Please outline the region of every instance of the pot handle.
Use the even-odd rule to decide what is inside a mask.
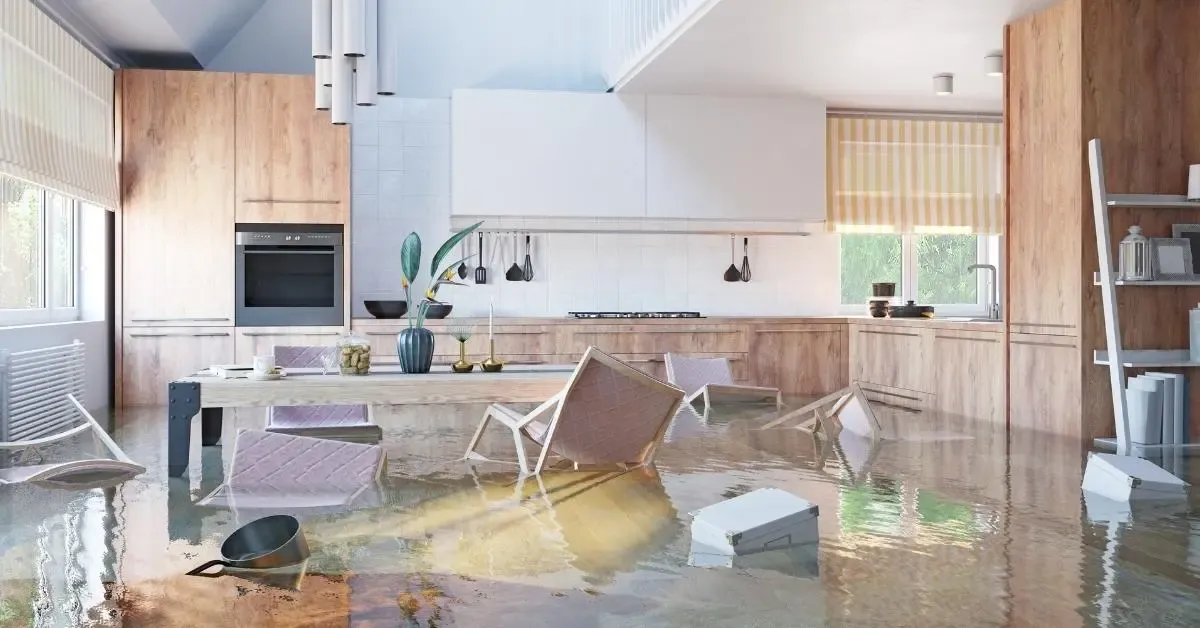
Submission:
[[[215,577],[222,574],[219,572],[215,574],[207,574],[201,573],[214,566],[219,565],[227,567],[233,567],[233,565],[222,560],[211,560],[189,571],[186,575],[193,576]]]

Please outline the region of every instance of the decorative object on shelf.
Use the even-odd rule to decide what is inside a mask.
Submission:
[[[726,269],[723,275],[724,282],[737,282],[741,280],[741,271],[735,264],[735,237],[732,233],[730,236],[731,258],[730,266]]]
[[[340,338],[337,344],[339,372],[343,375],[365,375],[369,373],[371,357],[371,348],[369,342],[355,332],[351,331]]]
[[[488,332],[489,348],[489,357],[484,360],[480,363],[482,369],[486,372],[492,373],[501,371],[503,367],[503,362],[496,359],[495,354],[494,331],[494,301],[489,306]]]
[[[1118,279],[1126,281],[1147,281],[1154,279],[1154,269],[1152,249],[1149,239],[1144,236],[1140,226],[1135,225],[1128,228],[1128,233],[1119,244]]]
[[[460,323],[452,325],[449,329],[449,334],[459,342],[459,359],[452,364],[451,368],[456,373],[470,373],[473,369],[475,365],[467,360],[465,345],[466,341],[473,335],[473,327],[469,325]]]
[[[926,305],[916,305],[915,301],[909,300],[903,305],[894,305],[889,307],[888,311],[888,315],[893,318],[934,318],[934,307]]]
[[[401,300],[364,300],[364,308],[376,319],[398,319],[403,317],[407,313],[408,309],[407,301]]]
[[[1200,261],[1200,224],[1174,224],[1172,227],[1172,238],[1188,240],[1191,254],[1192,264],[1189,265],[1190,272],[1195,275],[1200,275],[1200,268],[1197,267],[1197,262]]]
[[[1190,280],[1196,278],[1193,269],[1193,257],[1190,240],[1183,238],[1151,238],[1152,264],[1151,279],[1170,280]]]
[[[742,264],[740,271],[740,278],[742,282],[749,282],[751,279],[751,270],[748,255],[748,237],[745,237],[743,242],[744,246],[744,252]]]
[[[458,264],[465,260],[458,260],[442,267],[442,262],[448,253],[480,226],[483,222],[478,222],[456,233],[444,242],[434,255],[431,262],[429,285],[425,292],[425,299],[408,312],[408,327],[397,334],[397,353],[402,371],[406,373],[428,373],[431,367],[434,348],[433,333],[424,327],[426,319],[444,310],[447,315],[451,306],[437,301],[437,293],[442,285],[466,285],[453,281]],[[407,301],[411,303],[411,288],[420,271],[421,257],[421,238],[413,231],[405,239],[401,248],[402,284]]]
[[[1197,306],[1189,311],[1189,347],[1190,359],[1194,362],[1200,362],[1200,303]]]
[[[895,297],[896,293],[896,284],[892,282],[879,282],[875,283],[872,283],[872,296],[876,298],[885,298],[889,299]]]
[[[887,317],[890,303],[890,299],[873,299],[869,301],[868,311],[871,316],[877,318],[882,318]]]
[[[1200,201],[1200,164],[1193,164],[1189,166],[1189,176],[1188,183],[1187,200],[1192,201]]]

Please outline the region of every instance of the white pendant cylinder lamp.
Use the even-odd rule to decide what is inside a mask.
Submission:
[[[353,59],[345,56],[344,29],[345,3],[354,0],[333,0],[332,12],[331,63],[332,100],[330,109],[332,123],[336,125],[347,124],[351,122],[353,106]]]
[[[953,94],[953,83],[954,75],[949,73],[941,73],[943,74],[938,74],[933,77],[934,91],[936,95],[943,96],[948,96]]]
[[[998,52],[993,52],[985,57],[985,73],[989,76],[1003,76],[1003,54]]]
[[[355,103],[360,106],[371,106],[376,104],[377,100],[378,78],[378,12],[378,0],[362,0],[365,6],[366,27],[365,38],[365,55],[355,61]]]
[[[332,16],[332,0],[312,0],[312,55],[314,59],[326,59],[331,56]]]
[[[344,14],[342,23],[343,35],[343,52],[345,56],[356,58],[366,56],[365,34],[366,30],[366,0],[342,0]]]
[[[375,24],[368,23],[368,28],[373,28],[376,33],[376,41],[377,93],[381,95],[396,95],[398,79],[398,35],[392,31],[397,17],[397,0],[377,0],[377,7]]]
[[[315,108],[318,110],[330,110],[332,102],[332,90],[329,77],[331,69],[331,59],[327,58],[319,58],[315,60],[315,78],[314,82],[315,100]]]

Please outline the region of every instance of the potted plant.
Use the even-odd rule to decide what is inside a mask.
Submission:
[[[412,307],[411,288],[420,271],[422,252],[421,239],[417,233],[411,232],[403,242],[401,252],[402,274],[402,284],[409,307],[407,316],[408,327],[400,331],[397,338],[397,352],[402,371],[406,373],[428,373],[431,367],[434,350],[434,335],[424,326],[431,306],[442,304],[435,298],[442,285],[466,285],[452,281],[457,265],[473,256],[469,256],[453,262],[442,268],[442,261],[458,244],[480,226],[480,221],[456,233],[443,243],[431,260],[430,283],[425,292],[425,297],[416,307]]]

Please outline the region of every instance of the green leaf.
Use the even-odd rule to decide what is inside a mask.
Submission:
[[[458,265],[469,260],[477,256],[475,254],[471,254],[446,266],[441,272],[436,275],[438,277],[443,277],[446,273],[452,269],[456,269]]]
[[[438,250],[433,257],[431,267],[431,277],[436,276],[441,263],[444,258],[457,244],[468,236],[480,226],[483,222],[483,220],[466,228],[449,238]]]
[[[419,236],[416,232],[411,232],[403,242],[401,252],[402,272],[405,279],[411,284],[418,274],[421,260],[421,240]]]

